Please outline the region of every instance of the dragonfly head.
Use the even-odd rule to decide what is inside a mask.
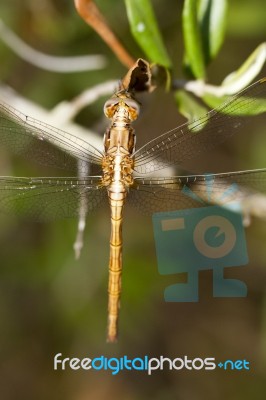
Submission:
[[[115,96],[110,99],[105,103],[104,108],[104,112],[107,118],[112,119],[113,119],[116,114],[122,111],[123,112],[127,114],[129,120],[132,121],[136,120],[138,117],[140,108],[138,102],[130,97],[129,97],[125,95],[121,95],[119,96]]]

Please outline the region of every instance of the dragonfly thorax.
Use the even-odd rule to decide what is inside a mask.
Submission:
[[[106,155],[103,159],[102,163],[103,177],[102,179],[103,185],[109,187],[114,186],[119,187],[122,191],[133,184],[133,174],[134,160],[128,155],[121,155],[115,154],[117,155]]]
[[[135,149],[135,135],[134,130],[131,125],[133,119],[135,119],[137,115],[137,103],[131,99],[122,99],[115,97],[108,101],[105,106],[105,112],[108,117],[112,119],[112,123],[110,127],[106,132],[104,138],[105,157],[103,157],[102,165],[103,173],[103,184],[116,192],[119,190],[126,191],[126,188],[133,184],[133,174],[134,160],[132,156]]]

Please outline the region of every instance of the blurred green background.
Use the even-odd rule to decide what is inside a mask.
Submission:
[[[264,399],[266,388],[265,360],[266,354],[266,322],[265,293],[266,275],[265,222],[257,220],[246,230],[250,264],[242,268],[228,268],[225,276],[244,280],[248,287],[248,297],[244,299],[213,299],[211,271],[200,273],[200,303],[164,303],[163,296],[164,287],[182,280],[183,276],[160,276],[157,269],[151,219],[138,214],[136,210],[126,209],[124,228],[124,266],[119,342],[115,345],[105,344],[107,308],[107,291],[109,240],[109,210],[102,209],[88,219],[84,247],[80,260],[76,261],[72,247],[75,239],[77,220],[58,221],[41,224],[1,214],[0,227],[0,377],[1,398],[6,400],[55,399],[75,400],[115,398],[120,399],[224,399]],[[31,100],[49,109],[60,101],[72,99],[85,89],[111,79],[120,79],[127,71],[93,30],[86,25],[77,14],[71,0],[11,0],[0,4],[0,18],[29,44],[40,51],[56,55],[104,54],[108,60],[107,67],[99,71],[65,74],[60,74],[44,71],[28,64],[16,55],[0,41],[0,80]],[[101,355],[120,357],[163,356],[173,358],[182,356],[223,359],[248,359],[251,364],[251,371],[161,371],[149,376],[141,372],[122,372],[115,377],[108,372],[53,371],[53,356],[59,352],[68,357],[95,357]],[[265,0],[230,0],[226,40],[219,55],[208,69],[209,82],[218,85],[226,75],[240,66],[248,56],[265,38]],[[206,156],[199,157],[189,166],[196,171],[222,171],[266,167],[266,137],[260,117],[252,132],[245,131]],[[142,114],[136,126],[138,136],[137,143],[141,144],[184,121],[177,112],[172,95],[159,90],[142,98]],[[182,0],[157,0],[153,3],[163,37],[174,65],[174,75],[181,78],[181,63],[183,51],[181,24]],[[96,2],[113,29],[133,56],[137,58],[143,56],[130,34],[123,0],[103,1]],[[16,159],[1,148],[1,169],[15,175],[44,175],[46,170]],[[102,98],[79,114],[78,122],[92,128],[102,125],[102,107],[106,99]]]

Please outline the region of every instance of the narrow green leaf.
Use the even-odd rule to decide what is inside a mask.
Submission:
[[[219,106],[233,97],[231,96],[242,90],[249,85],[254,78],[258,75],[266,61],[266,43],[263,43],[257,47],[248,58],[241,66],[238,70],[228,75],[222,83],[220,87],[217,87],[217,95],[205,92],[205,93],[202,97],[206,104],[214,108],[215,107]],[[257,99],[251,104],[246,108],[241,108],[241,115],[255,115],[260,113],[265,112],[266,104],[266,99]],[[220,96],[222,92],[224,95]]]
[[[203,79],[205,76],[205,66],[200,27],[198,23],[197,10],[198,0],[185,0],[182,17],[183,25],[183,31],[185,48],[185,52],[184,61],[185,65],[190,67],[191,72],[193,73],[194,77]]]
[[[247,59],[240,67],[237,71],[235,71],[226,77],[221,86],[224,87],[227,93],[235,93],[241,90],[252,82],[254,79],[260,72],[262,68],[266,61],[266,43],[262,43],[257,47]]]
[[[243,116],[258,115],[263,113],[266,112],[266,100],[264,99],[254,99],[252,103],[248,103],[240,109],[236,109],[235,112],[232,108],[230,111],[230,115],[239,115]],[[231,99],[231,96],[224,96],[220,98],[215,97],[212,95],[205,95],[203,98],[204,102],[210,106],[212,108],[218,108],[228,101],[232,100]],[[248,97],[247,100],[249,100]],[[220,111],[223,112],[223,110]]]
[[[227,0],[199,0],[198,13],[198,17],[201,31],[202,43],[205,59],[206,64],[210,61],[217,55],[224,40],[226,24],[227,14]]]
[[[207,113],[208,109],[202,105],[191,95],[183,90],[179,90],[175,92],[175,100],[179,111],[184,117],[188,119],[189,122],[193,122]],[[201,128],[202,130],[202,125]]]
[[[170,91],[171,85],[171,75],[169,69],[157,64],[152,64],[151,67],[152,81],[152,85],[154,85],[156,87],[163,87],[166,91]]]
[[[227,111],[232,115],[239,115],[243,116],[256,115],[266,112],[266,101],[265,94],[266,78],[264,78],[237,94],[233,96],[224,96],[219,98],[213,95],[207,94],[206,93],[203,97],[204,102],[213,108],[217,108],[219,112],[223,113],[227,113]],[[227,102],[232,102],[232,106],[228,107],[224,107]],[[260,93],[258,96],[258,91]]]
[[[240,109],[235,110],[230,110],[230,115],[241,115],[245,116],[254,115],[258,115],[264,112],[266,112],[266,100],[264,99],[253,99],[255,100],[251,103],[247,103],[245,107],[244,106]],[[214,108],[218,108],[224,104],[232,99],[232,96],[227,96],[219,97],[219,98],[213,95],[207,94],[203,96],[204,103],[205,102],[209,107]]]
[[[189,67],[193,74],[197,78],[204,78],[205,74],[205,67],[217,54],[223,42],[225,34],[227,7],[227,0],[185,0],[183,12],[183,27],[186,53],[184,60],[186,67]]]
[[[132,34],[138,44],[144,52],[148,59],[152,62],[160,64],[167,68],[171,68],[171,62],[161,36],[150,0],[125,0],[125,4]]]

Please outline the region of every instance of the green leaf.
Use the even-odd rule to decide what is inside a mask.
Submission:
[[[194,121],[206,114],[208,110],[205,106],[201,105],[194,97],[183,90],[179,90],[175,92],[175,99],[179,112],[190,122]]]
[[[258,46],[241,66],[238,70],[228,75],[219,87],[212,87],[212,91],[208,91],[207,86],[203,96],[201,96],[205,103],[214,108],[231,99],[233,95],[244,89],[258,75],[265,63],[266,59],[266,43],[263,43]],[[266,98],[261,99],[256,99],[252,104],[248,106],[248,109],[241,109],[241,115],[255,115],[265,111]],[[263,78],[260,82],[265,85],[265,81]]]
[[[171,62],[166,49],[163,43],[154,13],[150,0],[125,0],[125,4],[132,34],[137,42],[144,52],[148,59],[152,62],[157,63],[167,68],[171,68]]]
[[[226,23],[227,15],[227,0],[199,0],[198,11],[198,18],[200,26],[202,40],[202,44],[205,58],[205,62],[206,64],[215,57],[218,53],[224,40]]]
[[[217,54],[223,42],[225,34],[227,7],[227,0],[185,0],[183,11],[183,30],[185,45],[185,54],[184,63],[188,69],[188,66],[195,77],[203,79],[205,76],[205,67]]]
[[[198,0],[185,0],[182,17],[183,25],[183,30],[185,49],[184,64],[189,67],[194,76],[198,79],[203,79],[205,76],[205,65],[201,34],[200,27],[198,23],[197,10]]]
[[[151,70],[152,78],[151,76],[152,84],[156,87],[163,87],[166,91],[170,91],[171,85],[171,75],[169,69],[166,68],[158,64],[152,64],[151,66]]]
[[[225,111],[229,109],[230,115],[237,115],[244,116],[257,115],[266,112],[266,100],[265,96],[266,78],[264,78],[259,81],[235,95],[218,97],[210,94],[204,94],[203,99],[210,107],[217,108],[219,112],[224,113],[228,113]],[[233,101],[234,107],[224,107],[227,103]],[[260,86],[261,95],[258,97],[256,94],[257,90]]]
[[[235,93],[242,89],[252,82],[255,77],[259,74],[266,61],[266,43],[262,43],[257,47],[247,59],[240,67],[237,71],[235,71],[226,77],[222,83],[222,85],[227,93]]]
[[[236,109],[235,112],[232,108],[230,111],[230,115],[236,115],[245,116],[258,115],[263,113],[266,112],[266,99],[254,99],[252,103],[248,102],[251,99],[247,98],[247,102],[246,105],[244,106],[240,109]],[[221,108],[220,112],[224,112],[223,111],[221,106],[226,103],[232,99],[232,96],[224,96],[220,98],[218,98],[212,95],[205,95],[203,98],[206,104],[213,108]]]

